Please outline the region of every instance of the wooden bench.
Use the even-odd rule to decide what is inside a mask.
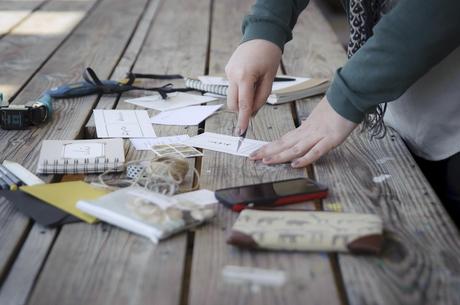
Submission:
[[[45,229],[17,212],[13,205],[0,201],[0,305],[27,304],[153,304],[157,305],[296,304],[460,304],[460,242],[458,232],[397,134],[392,131],[385,139],[372,141],[358,130],[341,146],[305,170],[293,170],[287,165],[267,166],[234,156],[205,150],[203,158],[190,163],[201,172],[201,187],[211,189],[308,175],[328,185],[331,191],[328,198],[317,204],[326,210],[376,213],[384,219],[387,239],[384,252],[380,257],[357,256],[341,254],[257,252],[237,249],[224,243],[237,214],[219,207],[218,217],[209,224],[189,233],[180,234],[155,246],[146,239],[105,224],[89,225],[82,223],[66,225],[58,229]],[[253,0],[130,0],[41,0],[34,1],[0,0],[0,22],[0,91],[6,93],[13,103],[20,104],[38,97],[43,91],[56,85],[79,80],[83,69],[88,66],[95,68],[101,78],[119,79],[129,70],[141,73],[177,73],[193,75],[222,73],[227,60],[239,42],[241,21]],[[24,131],[0,131],[0,159],[14,160],[31,169],[35,169],[41,141],[45,139],[69,139],[94,137],[94,128],[90,118],[92,109],[135,108],[118,96],[91,97],[56,101],[54,117],[51,123]],[[295,39],[287,45],[283,58],[282,73],[330,78],[347,57],[327,22],[313,3],[300,17],[294,35]],[[248,138],[270,141],[293,129],[307,116],[320,98],[312,98],[289,104],[263,107],[254,120]],[[287,285],[254,290],[224,282],[221,270],[228,264],[282,270],[288,275]],[[154,126],[158,135],[196,134],[206,131],[231,134],[237,116],[222,111],[199,126]],[[127,160],[133,160],[149,156],[136,150],[126,141]],[[47,182],[61,181],[62,176],[45,176]],[[373,178],[384,174],[390,177],[382,182],[374,182]]]

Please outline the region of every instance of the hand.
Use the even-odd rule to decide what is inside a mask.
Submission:
[[[258,160],[262,159],[263,163],[267,164],[284,163],[282,162],[292,161],[291,166],[295,168],[303,167],[309,165],[334,148],[342,143],[355,128],[357,124],[346,119],[339,115],[330,105],[325,96],[315,108],[308,118],[302,122],[301,126],[289,132],[278,140],[268,144],[249,156],[253,160]]]
[[[225,69],[229,85],[227,96],[227,100],[228,108],[233,111],[238,112],[238,121],[237,126],[239,135],[247,129],[251,115],[264,105],[271,92],[272,84],[277,72],[281,59],[282,53],[280,48],[273,43],[265,40],[257,39],[243,43],[235,50],[228,63]]]

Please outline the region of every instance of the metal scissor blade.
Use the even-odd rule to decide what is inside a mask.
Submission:
[[[240,137],[238,141],[236,152],[238,152],[240,148],[244,138]]]
[[[247,130],[247,128],[240,136],[239,138],[236,152],[238,152],[246,136]]]

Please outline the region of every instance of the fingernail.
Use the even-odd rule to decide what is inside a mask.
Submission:
[[[234,134],[234,136],[240,136],[241,134],[241,129],[240,128],[236,128]]]
[[[263,158],[263,162],[270,162],[272,159],[272,157],[265,157],[267,158]]]
[[[258,152],[258,150],[255,151],[249,154],[250,159],[251,158],[255,158],[257,156]]]
[[[296,160],[292,162],[291,165],[293,167],[298,167],[300,165],[300,161]]]

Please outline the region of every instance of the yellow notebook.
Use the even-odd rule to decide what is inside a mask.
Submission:
[[[28,186],[24,186],[20,187],[20,190],[25,192],[32,196],[50,204],[88,223],[93,223],[98,220],[94,217],[85,213],[76,208],[76,202],[79,200],[94,200],[108,193],[108,191],[98,188],[93,187],[89,184],[82,181],[74,181],[70,182],[66,182]]]

